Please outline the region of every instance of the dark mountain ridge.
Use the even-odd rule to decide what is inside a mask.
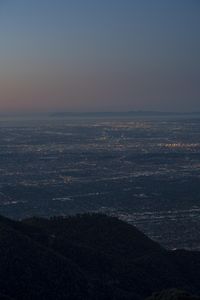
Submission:
[[[45,219],[36,218],[20,221],[14,221],[0,216],[0,293],[9,299],[56,299],[60,300],[69,299],[127,299],[142,300],[154,293],[163,290],[175,288],[194,294],[200,294],[200,252],[180,251],[168,251],[163,248],[132,226],[115,218],[97,214],[87,214],[74,217]]]
[[[195,116],[199,116],[200,112],[183,112],[163,111],[151,111],[139,110],[137,111],[122,111],[124,112],[118,111],[106,111],[102,112],[100,111],[94,112],[96,111],[90,112],[56,112],[49,115],[52,117],[139,117],[146,117],[144,116],[149,117],[155,116],[153,117],[160,116],[164,117],[167,116],[186,116],[190,117]]]

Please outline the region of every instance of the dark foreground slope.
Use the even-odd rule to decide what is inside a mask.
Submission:
[[[15,228],[15,224],[12,226],[8,226],[2,219],[0,222],[0,292],[16,299],[87,299],[87,281],[81,270],[71,261],[50,249],[44,247],[28,237]]]
[[[158,291],[175,288],[194,294],[200,294],[200,253],[183,251],[168,252],[132,226],[117,219],[95,214],[64,218],[55,218],[50,220],[33,218],[22,222],[17,222],[1,217],[0,222],[0,300],[1,294],[13,299],[38,299],[50,300],[79,299],[107,299],[111,300],[118,299],[127,299],[141,300]]]

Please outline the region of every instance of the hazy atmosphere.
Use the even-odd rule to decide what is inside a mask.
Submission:
[[[30,0],[6,1],[0,0],[0,7],[0,108],[1,112],[38,111],[100,111],[149,110],[180,111],[195,111],[200,110],[200,21],[200,2],[196,0],[171,0],[167,1],[159,0],[101,0],[75,0],[71,1],[57,0]]]

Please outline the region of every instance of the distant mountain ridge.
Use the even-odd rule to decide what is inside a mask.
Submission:
[[[53,117],[122,117],[151,116],[200,116],[200,112],[174,112],[154,111],[144,111],[140,110],[138,111],[134,111],[114,112],[110,111],[106,112],[58,112],[50,114]]]
[[[143,300],[156,292],[169,289],[184,290],[188,293],[200,295],[199,279],[200,275],[200,252],[176,251],[168,251],[163,248],[132,226],[115,218],[99,214],[86,214],[73,217],[45,219],[35,218],[19,221],[14,221],[0,216],[0,299],[6,299],[23,300],[27,299],[48,300],[77,300],[82,299],[95,300]],[[181,298],[171,298],[179,292],[165,292],[155,295],[150,299],[172,300]]]
[[[38,112],[34,112],[4,113],[0,113],[0,118],[14,118],[18,119],[33,118],[46,118],[48,117],[53,118],[58,117],[56,118],[69,117],[93,117],[97,118],[108,117],[159,117],[165,117],[169,116],[174,117],[188,116],[189,117],[199,117],[200,115],[200,111],[194,112],[196,111],[190,112],[184,112],[162,111],[140,110],[137,110],[133,111],[88,111],[80,112],[72,111]]]

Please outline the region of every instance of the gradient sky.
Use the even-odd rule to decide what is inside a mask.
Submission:
[[[0,0],[0,112],[27,111],[100,111],[151,110],[180,111],[200,111],[200,0],[68,0]]]

